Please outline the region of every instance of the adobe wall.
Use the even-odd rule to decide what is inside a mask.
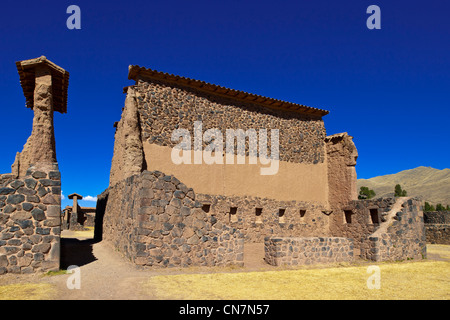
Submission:
[[[58,270],[60,265],[60,242],[61,222],[60,213],[61,191],[61,179],[57,164],[37,167],[32,167],[26,172],[24,177],[9,180],[0,185],[0,274],[9,273],[30,273],[42,271]]]
[[[265,240],[265,261],[269,264],[275,266],[281,266],[286,265],[290,266],[315,264],[320,263],[327,263],[348,262],[353,261],[353,243],[352,239],[333,237],[319,237],[309,238],[287,237],[267,237]]]
[[[331,210],[339,210],[348,204],[350,201],[357,200],[357,179],[355,166],[358,155],[358,153],[351,136],[346,133],[334,134],[336,135],[327,136],[325,140],[326,144],[326,152],[328,196],[328,202]]]
[[[437,211],[435,212],[424,212],[424,216],[425,230],[427,243],[434,244],[443,244],[450,245],[450,211]]]
[[[307,202],[319,203],[325,206],[328,197],[327,176],[327,167],[325,163],[309,164],[280,161],[278,171],[275,175],[260,175],[260,169],[268,166],[259,164],[249,164],[249,157],[245,157],[246,164],[178,164],[173,164],[171,157],[171,148],[167,146],[161,146],[144,142],[143,147],[147,159],[149,159],[146,165],[147,170],[164,172],[174,175],[194,188],[197,193],[216,195],[223,195],[229,197],[237,196],[244,197],[248,196],[253,197],[276,199],[280,201],[289,201],[293,200]]]
[[[172,267],[242,265],[244,243],[243,234],[235,228],[225,224],[202,210],[202,204],[196,200],[196,196],[192,189],[188,188],[176,178],[157,171],[145,171],[141,174],[132,176],[115,184],[99,196],[96,219],[96,240],[100,237],[97,230],[100,230],[104,240],[108,241],[129,260],[138,265],[145,266]]]

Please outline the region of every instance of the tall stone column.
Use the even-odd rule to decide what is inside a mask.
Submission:
[[[33,127],[31,137],[31,148],[30,160],[32,164],[37,163],[51,163],[56,162],[56,158],[55,141],[53,119],[53,108],[52,85],[52,77],[50,68],[46,65],[40,65],[35,68],[34,110]]]
[[[17,154],[14,164],[12,166],[12,173],[18,177],[24,177],[30,166],[42,164],[44,165],[53,164],[57,161],[56,157],[54,127],[53,123],[54,111],[66,113],[67,107],[67,100],[68,72],[46,59],[47,58],[43,56],[39,58],[21,61],[16,63],[25,97],[27,106],[33,110],[34,114],[32,132],[25,145],[22,152]]]
[[[44,56],[39,58],[16,62],[21,84],[26,101],[26,106],[34,111],[32,132],[25,145],[22,152],[16,154],[16,158],[7,181],[2,183],[0,193],[4,200],[0,210],[0,239],[9,240],[0,245],[0,275],[4,273],[27,273],[53,271],[59,270],[61,259],[60,253],[61,245],[61,176],[56,159],[53,113],[55,111],[66,113],[67,103],[68,72],[49,61]]]
[[[68,229],[73,230],[74,230],[78,229],[79,225],[78,220],[78,200],[82,200],[84,198],[80,195],[75,193],[74,194],[70,194],[68,197],[69,199],[73,199],[73,202],[72,211],[70,215],[69,226],[68,224]]]
[[[355,169],[358,153],[351,136],[346,133],[341,133],[326,137],[325,142],[326,142],[328,177],[329,198],[328,200],[331,208],[341,209],[345,206],[352,200],[357,200],[357,190],[356,186],[357,182],[356,169]]]

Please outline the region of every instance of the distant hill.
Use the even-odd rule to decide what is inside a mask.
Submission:
[[[368,179],[358,179],[357,183],[358,189],[358,193],[361,186],[365,186],[368,187],[376,192],[376,197],[394,196],[394,188],[396,184],[400,184],[402,188],[408,192],[408,196],[421,196],[423,200],[435,205],[438,203],[445,205],[450,205],[450,169],[445,169],[441,170],[422,166],[417,168],[403,171],[393,174],[375,177]]]

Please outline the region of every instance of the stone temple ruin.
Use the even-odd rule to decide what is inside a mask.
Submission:
[[[95,239],[109,242],[128,259],[139,266],[168,267],[244,265],[244,246],[256,243],[263,245],[266,264],[291,265],[351,261],[356,257],[376,261],[425,258],[426,253],[423,217],[420,200],[408,198],[357,200],[355,164],[358,154],[351,137],[346,133],[327,136],[323,119],[328,111],[248,93],[136,66],[130,66],[128,78],[136,83],[125,88],[126,97],[121,119],[116,124],[115,143],[108,188],[98,198],[95,219]],[[12,166],[12,173],[0,176],[0,273],[11,272],[23,273],[58,268],[61,218],[60,197],[60,175],[57,168],[52,121],[52,111],[66,112],[68,73],[43,57],[16,63],[28,106],[35,112],[32,135]],[[229,139],[224,155],[213,148],[213,161],[208,160],[204,153],[195,153]],[[261,149],[261,133],[278,131],[278,137],[268,134],[266,141],[270,156]],[[195,141],[187,141],[180,150],[180,136],[173,135],[181,130]],[[259,136],[260,147],[255,149],[249,137],[256,132]],[[262,170],[276,163],[276,174],[261,174]],[[173,161],[175,152],[193,161]],[[230,128],[239,133],[229,138]],[[245,143],[243,149],[238,147],[241,137]]]

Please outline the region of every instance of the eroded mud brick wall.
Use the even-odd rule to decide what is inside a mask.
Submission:
[[[179,181],[176,177],[167,175],[158,171],[145,171],[139,175],[135,175],[123,180],[106,190],[99,198],[97,213],[98,217],[103,217],[103,221],[96,221],[102,224],[103,239],[110,242],[126,257],[138,265],[168,267],[243,265],[243,255],[244,243],[243,234],[235,228],[219,221],[215,216],[205,212],[201,203],[197,201],[194,191]]]
[[[61,179],[57,164],[51,167],[43,168],[31,167],[22,178],[12,179],[0,185],[0,274],[9,273],[31,273],[41,271],[58,270],[60,265],[60,238],[61,214],[60,210],[61,194]]]

